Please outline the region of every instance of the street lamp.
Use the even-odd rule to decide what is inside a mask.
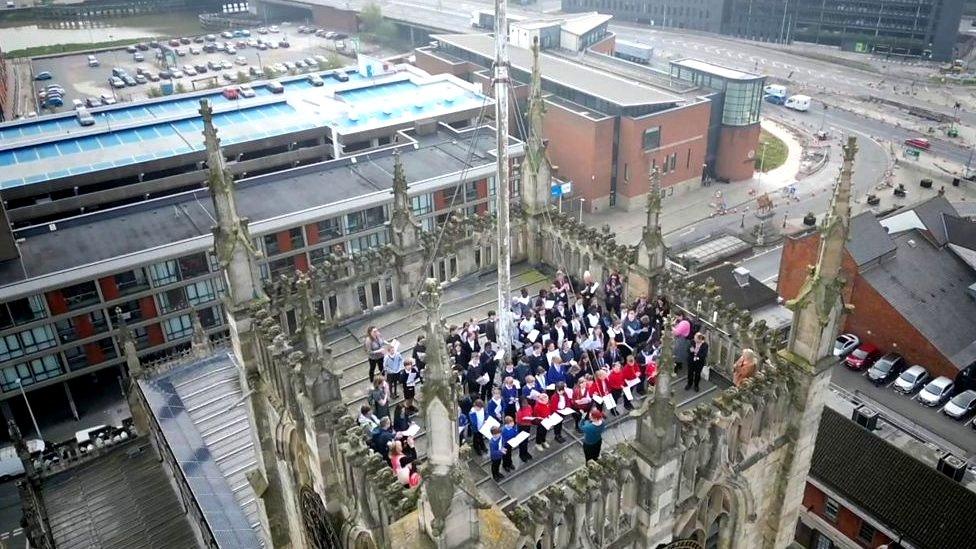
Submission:
[[[581,197],[580,200],[579,219],[579,223],[582,224],[583,208],[584,206],[585,198]]]
[[[24,399],[35,430],[37,434],[38,438],[43,439],[42,435],[28,399],[20,378],[16,378],[16,382]]]

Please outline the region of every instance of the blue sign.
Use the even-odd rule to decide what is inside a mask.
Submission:
[[[558,198],[564,195],[570,194],[572,191],[572,182],[566,182],[568,183],[557,184],[551,185],[551,194],[554,198]]]

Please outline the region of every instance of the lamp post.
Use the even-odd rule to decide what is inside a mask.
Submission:
[[[16,382],[24,399],[36,433],[37,433],[38,438],[43,439],[42,435],[28,399],[20,378],[16,378]]]
[[[582,224],[583,210],[585,199],[586,198],[581,197],[580,200],[579,219],[579,223]]]

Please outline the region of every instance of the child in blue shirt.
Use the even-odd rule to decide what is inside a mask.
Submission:
[[[506,449],[502,440],[501,429],[497,426],[492,428],[491,432],[492,436],[489,442],[489,449],[491,464],[492,477],[497,482],[503,479],[504,477],[499,470],[503,459],[506,453]]]

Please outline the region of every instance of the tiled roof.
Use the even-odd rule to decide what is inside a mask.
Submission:
[[[887,528],[904,536],[904,540],[921,549],[976,548],[976,531],[971,524],[971,518],[976,512],[976,494],[946,476],[878,437],[831,409],[824,409],[809,475],[884,524]]]

